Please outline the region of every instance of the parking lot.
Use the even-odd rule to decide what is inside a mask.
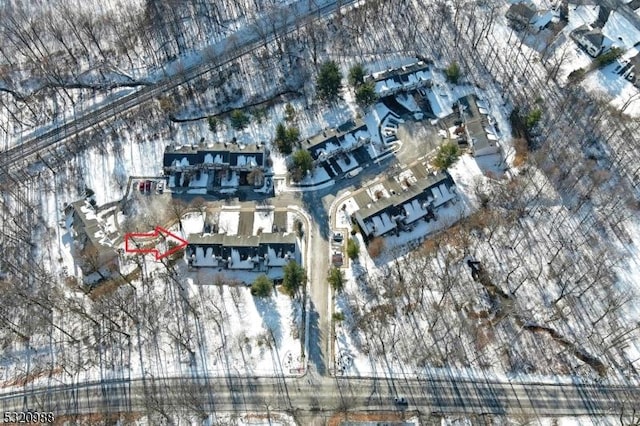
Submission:
[[[166,186],[165,180],[155,178],[157,179],[145,179],[133,180],[132,185],[133,189],[137,190],[139,193],[148,195],[153,193],[160,194],[164,193]]]

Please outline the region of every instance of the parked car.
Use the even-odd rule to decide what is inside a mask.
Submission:
[[[334,267],[338,267],[338,268],[343,266],[343,256],[341,252],[334,251],[334,252],[332,255],[332,264]]]
[[[159,181],[156,186],[156,189],[157,193],[162,194],[164,190],[164,186],[165,182],[163,181]]]
[[[345,176],[348,178],[352,178],[356,176],[363,170],[362,167],[358,167],[348,172]]]
[[[138,188],[140,192],[144,192],[145,187],[145,183],[144,181],[140,181],[138,187]]]
[[[146,181],[145,182],[145,192],[150,192],[152,187],[152,181],[148,180]]]
[[[342,233],[334,233],[333,236],[333,241],[340,243],[341,242],[344,240]]]
[[[408,406],[408,402],[405,397],[395,397],[394,400],[395,400],[395,404],[401,406]]]

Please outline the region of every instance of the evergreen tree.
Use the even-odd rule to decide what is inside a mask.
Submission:
[[[359,255],[359,246],[356,241],[355,239],[349,238],[347,244],[347,254],[348,256],[352,261],[357,259]]]
[[[451,143],[445,143],[439,147],[438,151],[435,158],[433,159],[432,163],[437,169],[441,170],[445,170],[455,162],[458,158],[460,153],[457,144]]]
[[[295,127],[286,127],[283,123],[279,123],[276,127],[276,133],[274,141],[275,146],[278,151],[284,154],[289,154],[292,152],[293,144],[297,142],[300,134],[299,130]]]
[[[276,148],[280,153],[287,154],[291,153],[291,147],[287,145],[286,141],[287,141],[286,129],[285,124],[281,122],[276,126],[274,143]]]
[[[353,88],[357,88],[359,86],[364,83],[364,76],[367,74],[367,70],[361,64],[357,64],[353,66],[349,69],[348,79],[349,83]]]
[[[247,127],[250,121],[250,117],[241,110],[236,109],[232,111],[230,117],[230,121],[231,127],[238,131],[242,130]]]
[[[296,116],[296,111],[294,107],[289,103],[287,103],[285,107],[285,121],[289,123],[293,122],[295,120]]]
[[[251,287],[251,294],[254,296],[264,298],[271,296],[273,289],[273,283],[265,274],[261,274],[263,275],[258,276],[254,282]]]
[[[294,260],[292,260],[285,265],[283,269],[284,276],[283,279],[283,288],[287,294],[288,294],[292,297],[296,295],[300,288],[305,283],[307,278],[305,270]]]
[[[334,291],[342,291],[346,280],[343,272],[340,268],[332,267],[329,272],[328,277],[328,281]]]
[[[295,152],[292,157],[292,169],[298,172],[300,176],[304,177],[308,171],[312,170],[313,166],[313,159],[310,153],[306,150],[301,149]]]
[[[375,87],[373,82],[368,82],[359,86],[356,90],[356,101],[361,107],[365,107],[371,105],[376,101],[378,97],[375,91]]]
[[[294,143],[298,141],[300,136],[300,133],[297,127],[288,127],[286,131],[286,139],[289,145],[292,147]]]
[[[456,63],[458,62],[453,62],[446,68],[445,73],[448,81],[456,85],[461,75],[460,69],[458,64]]]
[[[214,117],[208,117],[208,127],[211,132],[215,133],[217,130],[218,120]]]
[[[540,120],[542,116],[542,112],[540,108],[535,108],[527,115],[526,120],[526,126],[528,130],[530,130],[536,126]]]
[[[338,98],[339,90],[341,86],[342,74],[336,62],[334,61],[328,61],[321,65],[316,82],[316,90],[318,98],[327,102],[333,102]]]

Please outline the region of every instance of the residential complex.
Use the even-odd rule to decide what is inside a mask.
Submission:
[[[201,187],[219,189],[224,187],[233,188],[240,186],[248,186],[261,187],[264,183],[264,173],[269,152],[264,145],[256,144],[245,145],[236,143],[218,143],[207,146],[168,146],[165,150],[163,161],[163,168],[165,175],[169,176],[169,187]]]
[[[369,238],[381,236],[393,232],[410,231],[414,223],[422,218],[427,221],[436,220],[437,208],[457,200],[455,185],[450,175],[444,172],[429,175],[420,164],[409,169],[403,174],[387,179],[368,188],[366,192],[355,198],[359,208],[353,216],[365,237]]]

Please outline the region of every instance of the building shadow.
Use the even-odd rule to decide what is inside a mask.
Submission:
[[[253,297],[254,303],[262,319],[266,329],[268,330],[273,338],[275,345],[279,348],[282,341],[282,325],[276,302],[274,297],[263,298],[259,297]]]

